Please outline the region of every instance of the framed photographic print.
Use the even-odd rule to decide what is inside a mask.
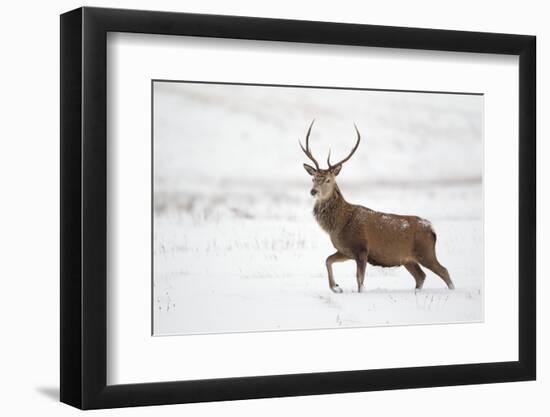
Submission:
[[[61,15],[61,401],[85,409],[533,380],[536,374],[535,37],[529,36],[228,16],[91,8],[85,7]]]

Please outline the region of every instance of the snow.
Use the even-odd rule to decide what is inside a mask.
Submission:
[[[153,318],[155,335],[312,329],[371,326],[474,322],[483,320],[482,136],[482,96],[370,92],[162,83],[154,83],[154,153]],[[335,294],[329,288],[324,259],[335,251],[328,238],[312,217],[313,198],[309,194],[311,180],[301,165],[307,160],[298,145],[314,115],[317,119],[311,138],[312,150],[322,162],[330,145],[338,155],[345,155],[354,142],[354,120],[366,139],[338,177],[338,184],[347,200],[379,211],[419,215],[439,230],[436,249],[439,260],[449,271],[457,289],[450,292],[442,280],[428,270],[423,290],[415,291],[415,279],[403,268],[367,267],[364,292],[358,294],[353,261],[333,265],[335,279],[344,293]],[[406,221],[398,226],[402,229],[410,226]]]

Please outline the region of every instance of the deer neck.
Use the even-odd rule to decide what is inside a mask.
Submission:
[[[316,201],[313,210],[314,216],[321,227],[323,229],[329,234],[340,230],[348,221],[350,204],[347,203],[337,185],[335,185],[335,189],[329,197],[323,200]]]

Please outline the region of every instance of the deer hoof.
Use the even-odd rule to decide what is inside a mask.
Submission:
[[[337,285],[333,286],[332,285],[331,290],[335,293],[341,293],[344,291]]]

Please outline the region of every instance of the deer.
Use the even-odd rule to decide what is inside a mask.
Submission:
[[[383,267],[393,267],[404,266],[416,281],[415,290],[422,290],[426,275],[420,265],[430,270],[441,278],[451,291],[455,288],[447,269],[440,264],[436,256],[435,247],[437,237],[431,222],[418,216],[393,214],[380,212],[346,201],[336,181],[342,167],[356,152],[361,141],[361,134],[354,123],[357,140],[350,153],[337,163],[331,164],[329,151],[327,159],[328,169],[321,169],[311,150],[309,140],[315,118],[309,126],[305,139],[305,148],[299,140],[301,149],[314,165],[302,164],[306,171],[312,178],[313,186],[310,193],[315,199],[313,210],[313,215],[321,228],[328,234],[336,252],[326,258],[329,288],[335,293],[344,292],[335,281],[332,267],[334,263],[352,260],[356,262],[356,273],[357,289],[359,293],[363,291],[367,264]]]

